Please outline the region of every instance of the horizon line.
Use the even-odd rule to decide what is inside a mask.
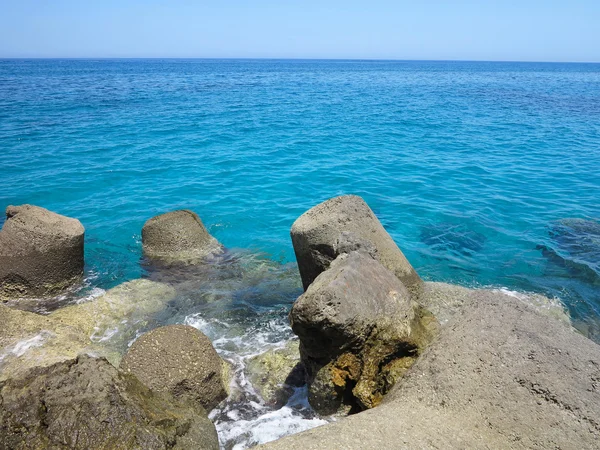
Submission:
[[[389,58],[352,58],[308,57],[182,57],[166,57],[154,56],[150,57],[136,56],[120,56],[116,57],[104,56],[95,57],[91,56],[74,56],[70,57],[52,56],[4,57],[0,55],[0,60],[233,60],[253,60],[276,61],[334,61],[375,62],[469,62],[492,63],[530,63],[553,64],[600,64],[600,61],[566,61],[530,60],[500,60],[472,59],[411,59]]]

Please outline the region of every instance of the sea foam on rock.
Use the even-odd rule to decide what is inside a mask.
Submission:
[[[398,278],[369,254],[361,250],[339,255],[310,285],[304,294],[297,299],[290,313],[290,320],[293,331],[300,337],[302,361],[306,368],[309,379],[309,400],[314,409],[325,414],[336,412],[345,404],[359,410],[373,407],[380,403],[383,396],[433,338],[437,331],[437,322],[431,314],[410,298],[410,293]]]
[[[60,215],[37,206],[29,205],[9,206],[6,210],[7,219],[0,231],[0,301],[22,297],[38,297],[56,294],[67,288],[80,279],[83,273],[84,261],[84,228],[78,220]]]
[[[214,426],[208,418],[186,405],[151,391],[133,376],[119,372],[104,359],[80,356],[45,367],[35,367],[22,376],[0,382],[0,448],[13,449],[24,448],[81,449],[198,449],[215,450],[219,448],[217,434]]]
[[[226,363],[220,358],[209,339],[200,331],[190,325],[170,325],[157,328],[143,335],[133,343],[121,362],[120,368],[127,373],[133,374],[152,390],[167,393],[180,400],[186,400],[209,411],[227,396],[228,379],[224,379],[224,368]]]
[[[142,242],[144,255],[150,259],[168,263],[176,262],[193,263],[201,262],[206,257],[223,251],[222,245],[212,236],[208,232],[197,214],[189,210],[178,210],[156,216],[146,221],[142,229]]]
[[[463,448],[525,448],[597,449],[600,436],[600,346],[576,332],[568,323],[536,305],[531,305],[518,296],[492,290],[469,290],[460,292],[461,299],[454,302],[456,310],[440,334],[388,394],[380,406],[343,419],[331,424],[282,439],[266,445],[264,449],[319,449],[342,448],[346,449]],[[439,298],[447,298],[450,291],[444,286],[431,286]]]
[[[305,290],[321,272],[327,269],[333,260],[351,246],[356,248],[367,246],[375,258],[385,267],[396,275],[410,291],[416,290],[421,283],[421,279],[363,199],[354,195],[345,195],[330,199],[312,208],[300,216],[294,223],[291,230],[291,236],[303,284]]]

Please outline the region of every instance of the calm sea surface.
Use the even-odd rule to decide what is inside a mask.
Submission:
[[[573,64],[443,62],[219,60],[0,60],[0,210],[11,204],[32,203],[80,219],[86,228],[87,289],[106,289],[124,281],[142,276],[140,233],[146,218],[170,210],[189,207],[199,214],[213,235],[234,252],[235,276],[219,275],[218,286],[198,287],[195,300],[160,322],[230,320],[245,324],[243,333],[273,332],[260,338],[265,345],[286,338],[285,313],[301,290],[289,234],[291,224],[303,211],[332,196],[350,193],[362,195],[423,278],[475,286],[490,286],[537,292],[562,299],[581,331],[600,341],[600,64]],[[210,307],[208,299],[228,298],[227,308]],[[265,432],[258,438],[238,438],[229,430],[240,445],[264,440]],[[208,333],[218,340],[221,336],[216,325]],[[233,351],[230,340],[220,351]]]

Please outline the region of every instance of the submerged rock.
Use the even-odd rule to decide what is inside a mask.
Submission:
[[[225,363],[218,355],[207,336],[195,328],[187,325],[170,325],[155,329],[143,335],[135,341],[122,360],[120,367],[124,372],[133,374],[153,391],[168,393],[179,400],[186,401],[210,411],[222,400],[227,397],[227,387],[229,380],[224,378]]]
[[[0,382],[0,447],[10,449],[27,448],[80,449],[190,449],[219,449],[215,427],[206,416],[183,404],[176,403],[171,399],[151,391],[133,376],[121,373],[105,360],[83,356],[49,366],[34,368],[21,377]]]
[[[302,386],[305,382],[305,375],[304,368],[300,360],[299,345],[299,341],[290,341],[282,348],[269,350],[262,354],[253,357],[248,360],[246,364],[246,371],[249,379],[266,403],[278,407],[283,406],[293,393],[294,387]]]
[[[196,263],[210,255],[222,252],[223,248],[215,238],[210,235],[197,214],[189,210],[178,210],[156,216],[148,220],[142,228],[142,243],[145,256],[152,259],[169,263],[173,262]]]
[[[291,228],[291,237],[305,291],[316,277],[327,268],[336,257],[345,252],[361,248],[370,253],[385,267],[396,275],[410,291],[415,290],[421,283],[420,278],[369,207],[362,198],[350,194],[330,199],[312,208],[297,219]],[[343,236],[344,232],[353,234]],[[354,243],[348,242],[349,237]]]
[[[340,256],[330,264],[329,269],[319,275],[293,306],[290,315],[291,328],[300,338],[302,360],[306,367],[309,380],[309,401],[316,410],[326,414],[335,412],[344,404],[360,409],[370,408],[377,405],[401,373],[400,368],[406,369],[427,345],[437,331],[437,322],[433,316],[411,299],[409,292],[394,274],[364,252],[352,252]]]
[[[476,290],[465,302],[462,308],[442,330],[439,336],[388,394],[380,406],[315,429],[291,436],[266,445],[265,449],[319,449],[340,448],[349,449],[456,448],[501,448],[524,449],[536,448],[597,449],[600,436],[600,346],[579,334],[563,321],[544,315],[521,299],[496,291]]]
[[[83,274],[84,260],[84,228],[78,220],[63,216],[33,205],[24,205],[20,206],[9,206],[6,210],[7,219],[0,231],[0,300],[23,297],[37,297],[56,294],[78,281]]]
[[[473,254],[482,250],[486,242],[486,238],[483,234],[471,229],[464,224],[442,223],[437,223],[422,227],[420,234],[420,238],[422,242],[443,254],[451,252],[466,256],[472,256]]]

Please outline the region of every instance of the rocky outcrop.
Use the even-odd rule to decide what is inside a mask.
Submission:
[[[124,372],[133,374],[153,391],[168,393],[179,400],[188,401],[194,405],[199,405],[209,411],[228,395],[226,387],[230,380],[223,379],[224,361],[219,357],[208,338],[197,329],[187,325],[170,325],[155,329],[143,335],[135,341],[123,359],[120,367]]]
[[[300,361],[299,346],[299,341],[289,341],[284,348],[273,349],[249,359],[246,364],[246,372],[250,381],[266,403],[278,407],[283,406],[293,393],[294,387],[302,386],[305,382],[305,374],[304,367]]]
[[[330,199],[312,208],[297,219],[291,228],[291,236],[303,284],[305,290],[321,272],[327,269],[333,260],[342,253],[362,248],[372,253],[381,264],[396,275],[410,291],[416,290],[421,281],[418,275],[376,217],[364,200],[357,196],[347,195]]]
[[[78,281],[83,274],[84,260],[84,228],[78,220],[59,215],[40,207],[29,205],[9,206],[6,211],[7,220],[0,231],[0,300],[23,297],[37,297],[56,294]]]
[[[34,368],[22,377],[0,382],[0,448],[13,449],[27,448],[82,449],[215,449],[219,448],[216,430],[208,418],[189,407],[149,390],[133,376],[120,373],[104,359],[81,356],[51,366]]]
[[[285,438],[264,447],[270,449],[318,449],[341,448],[347,449],[458,448],[504,448],[523,449],[536,448],[597,449],[600,436],[600,346],[574,331],[565,321],[543,313],[544,309],[530,305],[523,299],[497,291],[476,290],[463,297],[463,305],[419,359],[389,393],[379,407],[345,418],[335,423]]]
[[[215,238],[210,235],[197,214],[188,210],[178,210],[156,216],[148,220],[144,225],[142,231],[142,242],[144,255],[150,259],[168,263],[174,262],[193,263],[201,262],[206,257],[223,251],[222,247]]]
[[[408,291],[395,275],[365,252],[352,251],[341,255],[331,263],[329,269],[319,275],[293,305],[290,315],[292,330],[300,337],[302,361],[306,367],[309,380],[309,401],[317,411],[327,414],[335,412],[344,404],[359,410],[376,406],[394,383],[410,365],[431,340],[437,331],[437,322],[431,314],[412,300]]]
[[[90,352],[107,358],[113,365],[117,366],[129,343],[141,329],[147,326],[147,320],[152,314],[164,308],[166,303],[175,297],[175,291],[169,286],[159,283],[141,279],[124,283],[110,290],[94,300],[60,309],[47,316],[16,310],[0,305],[0,381],[15,376],[35,366],[48,366],[60,361],[73,358],[82,353]]]

